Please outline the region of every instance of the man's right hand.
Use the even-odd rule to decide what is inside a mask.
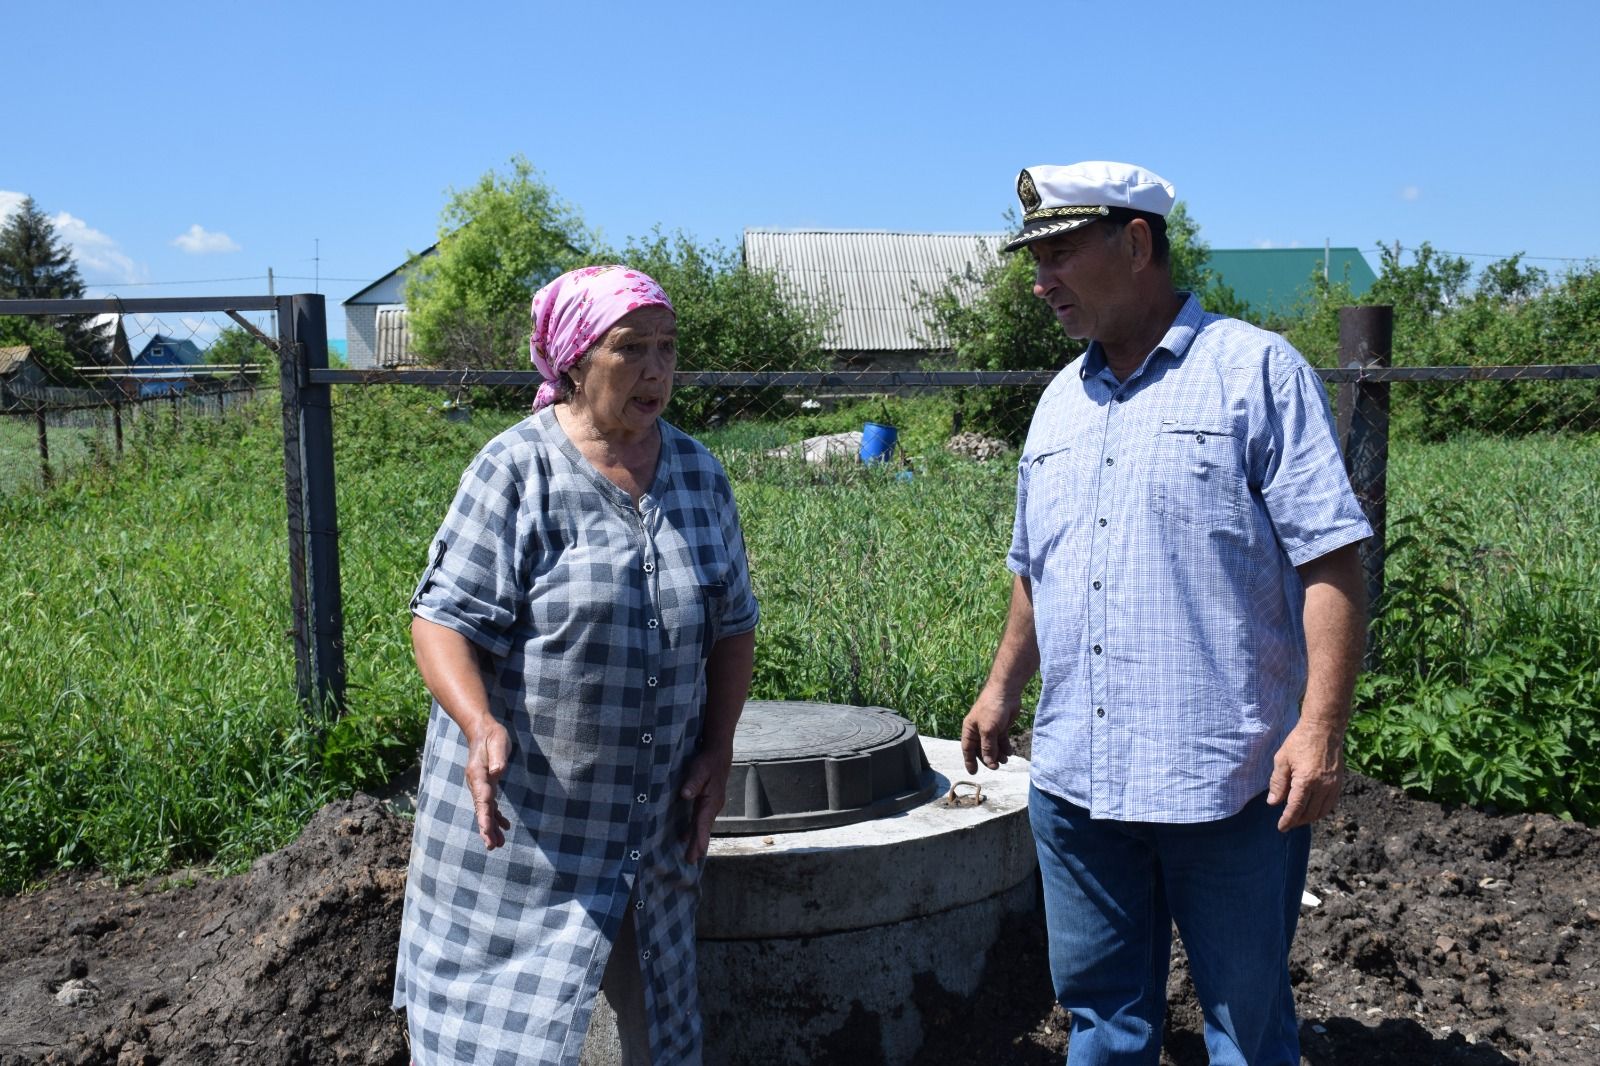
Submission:
[[[1013,753],[1008,730],[1021,711],[1020,701],[1007,701],[985,687],[963,720],[961,731],[961,744],[966,772],[976,773],[978,760],[990,769],[997,769]]]

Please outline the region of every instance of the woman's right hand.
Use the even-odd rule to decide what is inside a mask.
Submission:
[[[441,707],[461,731],[469,749],[464,778],[473,803],[477,828],[488,851],[503,846],[510,823],[501,813],[496,801],[497,786],[506,769],[511,749],[508,731],[489,710],[489,701],[476,653],[463,634],[418,616],[412,620],[412,639],[418,667],[429,689]]]
[[[469,752],[465,770],[466,784],[472,798],[479,834],[489,852],[505,844],[505,831],[512,823],[501,813],[496,800],[497,786],[506,769],[510,752],[510,739],[506,728],[490,715],[485,715],[466,736]]]

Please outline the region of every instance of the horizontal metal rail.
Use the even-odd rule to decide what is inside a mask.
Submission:
[[[74,315],[116,313],[162,313],[228,311],[277,311],[279,297],[257,295],[248,296],[140,298],[46,299],[0,299],[0,315]]]
[[[1317,373],[1327,381],[1344,382],[1395,382],[1491,380],[1507,381],[1530,380],[1573,380],[1600,379],[1600,364],[1542,365],[1392,367],[1318,369]]]
[[[718,371],[678,371],[675,376],[675,385],[735,388],[872,386],[876,387],[1046,384],[1056,376],[1056,371]],[[312,370],[311,382],[322,384],[402,384],[461,387],[470,385],[537,386],[545,380],[535,371],[374,369],[370,370]]]
[[[717,388],[820,387],[900,388],[917,387],[1043,386],[1055,378],[1057,371],[679,371],[674,385]],[[1315,371],[1326,382],[1344,383],[1492,380],[1600,380],[1600,364],[1560,365],[1320,368]],[[404,384],[441,387],[492,386],[536,386],[544,380],[535,371],[392,369],[312,369],[309,380],[316,384]]]

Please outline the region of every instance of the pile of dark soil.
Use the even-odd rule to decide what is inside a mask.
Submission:
[[[0,1066],[41,1063],[149,1066],[159,1063],[353,1063],[402,1065],[409,1061],[402,1027],[388,1009],[411,826],[371,797],[360,796],[324,807],[288,849],[263,857],[241,876],[118,888],[103,880],[60,878],[41,891],[0,900]]]
[[[360,796],[324,808],[294,844],[235,877],[117,887],[101,880],[62,876],[36,892],[0,901],[0,1066],[28,1064],[405,1064],[403,1028],[388,1007],[410,825],[372,798]],[[1308,887],[1321,901],[1305,910],[1293,960],[1306,1064],[1600,1063],[1600,831],[1541,816],[1499,816],[1416,801],[1385,785],[1354,777],[1337,812],[1318,827]],[[991,959],[978,1002],[925,1013],[929,1031],[920,1066],[1060,1065],[1069,1019],[1051,1001],[1040,919],[1018,918]],[[1183,1066],[1206,1062],[1199,1017],[1178,952],[1163,1062]]]

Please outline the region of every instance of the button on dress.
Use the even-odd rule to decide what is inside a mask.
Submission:
[[[478,650],[493,713],[511,734],[512,753],[497,796],[510,825],[503,848],[485,852],[463,776],[468,754],[462,733],[435,702],[424,749],[393,1004],[405,1009],[417,1066],[441,1063],[576,1065],[609,951],[632,896],[653,1059],[660,1064],[701,1061],[694,948],[700,868],[683,860],[690,807],[676,796],[701,733],[706,659],[715,640],[753,630],[758,616],[732,491],[719,464],[700,444],[663,421],[657,474],[640,504],[589,466],[547,408],[492,439],[466,471],[410,607],[417,616],[462,633]]]

